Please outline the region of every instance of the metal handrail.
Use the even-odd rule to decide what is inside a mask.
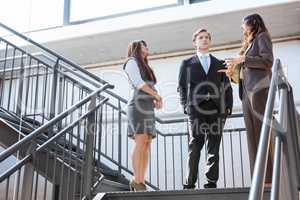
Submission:
[[[34,139],[38,136],[44,131],[59,121],[82,105],[89,101],[92,98],[99,93],[109,88],[111,89],[115,87],[114,86],[109,84],[104,84],[104,86],[96,90],[80,101],[76,103],[67,110],[61,113],[47,123],[38,128],[28,135],[13,145],[9,147],[2,152],[0,154],[0,162],[1,162],[14,153],[24,145]]]
[[[282,160],[281,158],[282,146],[288,148],[294,148],[298,149],[296,152],[296,162],[299,162],[299,145],[294,145],[288,142],[292,142],[284,138],[293,131],[297,133],[298,130],[290,130],[290,133],[286,126],[295,126],[296,122],[295,119],[295,105],[291,105],[291,102],[287,102],[289,98],[293,98],[292,95],[288,96],[288,92],[291,93],[291,88],[283,72],[280,60],[277,58],[273,66],[272,77],[266,105],[259,143],[254,169],[252,182],[249,195],[249,200],[258,200],[263,199],[264,181],[266,173],[267,161],[269,150],[270,140],[272,131],[275,131],[275,150],[273,172],[272,176],[273,180],[272,179],[271,200],[279,199],[280,177]],[[277,90],[281,91],[280,98],[279,122],[273,117],[274,103]],[[285,194],[287,199],[294,198],[293,194]],[[299,163],[296,163],[293,169],[299,170]],[[298,184],[296,188],[300,185],[299,180],[288,184]],[[288,157],[290,152],[284,152],[284,155]],[[297,134],[290,134],[296,137],[300,136]],[[285,119],[287,115],[291,120]],[[293,192],[292,188],[289,192]],[[286,109],[288,106],[290,110]],[[294,185],[290,185],[289,187]]]
[[[45,62],[39,58],[37,56],[27,52],[20,48],[15,45],[7,40],[3,38],[1,38],[1,40],[18,50],[23,53],[25,54],[23,55],[27,55],[29,56],[43,65],[47,66],[48,67],[52,68],[54,67],[50,65]],[[56,69],[59,73],[71,80],[75,83],[79,84],[80,85],[86,89],[90,90],[91,92],[91,89],[82,84],[78,81],[73,78],[63,71],[59,69]],[[97,88],[101,86],[97,84],[98,85],[95,85]],[[78,75],[79,74],[75,74],[81,78],[83,78]],[[11,71],[9,70],[5,69],[7,70],[5,71]],[[16,70],[15,68],[14,70]]]
[[[104,84],[109,83],[92,73],[84,69],[78,65],[62,56],[58,54],[52,50],[36,42],[30,38],[9,27],[0,22],[0,26],[18,36],[30,43],[36,46],[58,58],[58,59],[63,61],[75,68],[77,70],[91,77],[102,84]],[[116,98],[122,102],[127,104],[127,100],[116,94],[110,91],[104,91],[108,94]]]
[[[4,173],[0,175],[0,183],[15,172],[31,160],[31,159],[34,154],[43,150],[50,144],[55,141],[57,141],[58,138],[71,129],[81,120],[86,117],[97,109],[102,105],[108,100],[108,98],[104,98],[106,99],[101,100],[101,102],[96,105],[94,109],[88,111],[76,120],[59,132],[52,137],[44,143],[36,148],[33,152],[28,155],[27,155]],[[42,130],[41,130],[36,134],[42,133]]]
[[[269,91],[266,106],[263,122],[261,130],[261,134],[259,142],[256,160],[254,168],[252,186],[250,192],[249,199],[258,199],[257,197],[261,195],[262,193],[264,183],[266,168],[268,153],[270,137],[270,129],[271,129],[270,125],[272,122],[272,118],[276,93],[277,85],[278,74],[278,70],[280,62],[279,60],[276,60],[274,66],[273,65],[272,77]]]
[[[71,65],[78,70],[86,74],[103,84],[107,84],[109,82],[107,82],[95,75],[91,73],[86,70],[85,70],[78,65],[69,60],[53,51],[50,49],[36,42],[30,38],[24,35],[9,27],[0,22],[0,26],[16,35],[34,45],[51,54],[63,61]]]

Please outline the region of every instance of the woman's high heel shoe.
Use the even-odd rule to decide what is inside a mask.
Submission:
[[[146,191],[147,189],[145,184],[143,183],[137,183],[133,180],[131,180],[129,184],[130,190],[131,191]]]
[[[131,191],[135,191],[135,186],[136,182],[135,184],[134,180],[131,180],[129,183],[130,192]]]

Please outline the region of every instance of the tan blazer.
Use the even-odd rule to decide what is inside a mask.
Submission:
[[[256,37],[253,41],[250,47],[245,55],[245,61],[242,67],[243,81],[240,81],[239,88],[239,95],[242,100],[243,88],[245,88],[248,91],[254,92],[263,88],[268,88],[270,83],[271,74],[271,70],[273,63],[274,58],[273,57],[272,44],[271,39],[268,33],[263,32],[256,36]],[[244,87],[242,85],[244,83]]]

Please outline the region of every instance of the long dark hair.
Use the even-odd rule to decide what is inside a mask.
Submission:
[[[133,57],[137,60],[140,71],[144,73],[146,75],[146,79],[149,81],[154,81],[156,84],[156,78],[152,69],[149,65],[148,63],[148,59],[147,57],[143,58],[142,55],[142,46],[143,44],[146,48],[148,46],[144,40],[139,40],[137,41],[133,41],[128,45],[128,49],[126,62],[132,57]]]
[[[270,36],[268,31],[262,18],[259,14],[252,14],[245,17],[244,16],[243,23],[246,25],[250,27],[250,31],[251,31],[250,35],[244,35],[243,37],[242,46],[240,50],[240,55],[243,55],[250,44],[256,37],[259,34],[263,32],[265,32]]]

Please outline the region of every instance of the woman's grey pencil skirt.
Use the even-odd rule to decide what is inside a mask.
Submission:
[[[150,135],[152,138],[156,138],[155,122],[154,105],[153,101],[153,97],[150,96],[144,93],[143,95],[134,95],[135,98],[133,98],[128,102],[127,106],[128,128],[128,136],[134,139],[136,134],[142,134],[146,133]],[[141,91],[138,92],[141,93]]]

